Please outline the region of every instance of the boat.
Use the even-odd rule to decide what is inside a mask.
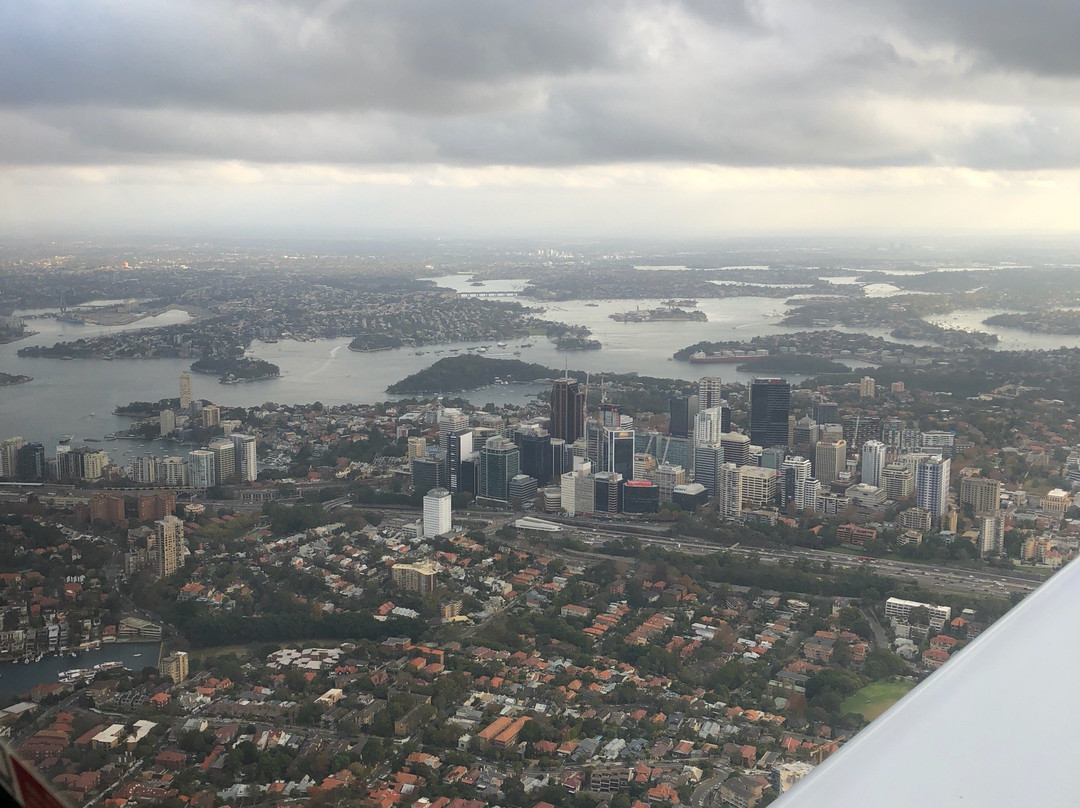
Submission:
[[[108,441],[113,441],[117,440],[117,438],[116,434],[112,433],[108,433],[104,435],[104,439]]]
[[[74,436],[71,435],[62,435],[59,439],[59,444],[67,444],[71,442]]]
[[[83,440],[86,442],[101,442],[101,439],[98,438],[86,437]]]
[[[507,343],[503,342],[497,342],[497,347],[501,348],[505,348],[507,347]]]
[[[533,347],[533,343],[523,343],[518,347],[523,348],[529,348]]]
[[[136,658],[143,656],[142,655],[141,653],[136,653],[132,655]]]
[[[744,352],[724,352],[717,354],[707,354],[702,351],[694,352],[690,357],[688,361],[695,364],[702,363],[733,363],[745,361],[751,359],[758,358],[759,354]]]

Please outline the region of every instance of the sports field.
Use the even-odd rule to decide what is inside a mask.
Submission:
[[[868,685],[855,693],[842,703],[842,712],[860,714],[869,721],[874,720],[916,685],[912,682],[902,680],[877,682]]]

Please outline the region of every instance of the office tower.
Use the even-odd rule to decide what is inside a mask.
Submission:
[[[184,545],[183,521],[175,516],[168,516],[154,523],[155,535],[155,547],[158,559],[158,576],[163,579],[171,576],[182,568]]]
[[[783,447],[771,447],[763,450],[761,454],[758,458],[758,463],[760,467],[767,468],[779,471],[787,454]]]
[[[591,418],[586,421],[584,439],[586,452],[585,456],[590,460],[596,470],[602,470],[602,458],[604,438],[605,431],[603,426],[598,420]]]
[[[765,448],[780,445],[787,445],[788,439],[791,391],[790,384],[779,378],[757,378],[751,383],[750,398],[750,442]]]
[[[823,486],[827,486],[833,482],[845,468],[847,443],[842,439],[838,441],[828,440],[822,440],[818,442],[815,451],[814,475],[820,481]]]
[[[669,434],[674,437],[692,438],[698,407],[698,398],[695,394],[690,396],[682,396],[669,398]]]
[[[742,506],[742,478],[740,472],[740,467],[733,463],[723,462],[717,470],[717,481],[716,508],[718,515],[728,518],[737,518],[741,516]]]
[[[428,562],[422,562],[414,564],[402,563],[394,564],[391,570],[392,583],[408,591],[419,594],[426,594],[434,591],[438,569],[435,564]]]
[[[596,513],[616,514],[622,512],[624,477],[619,473],[607,471],[609,472],[599,472],[594,475],[594,485],[595,489],[594,500]]]
[[[601,469],[619,474],[625,479],[633,479],[633,460],[635,452],[635,434],[633,430],[619,429],[605,429]]]
[[[792,431],[791,451],[806,456],[813,454],[816,444],[819,439],[819,428],[817,422],[810,418],[805,416],[796,422]]]
[[[595,506],[595,489],[592,470],[592,464],[586,460],[570,471],[563,474],[561,480],[561,502],[563,510],[570,516],[593,513]]]
[[[882,433],[881,419],[876,416],[869,416],[858,413],[851,415],[843,415],[842,420],[843,437],[852,451],[858,452],[864,443],[870,440],[880,440]]]
[[[204,489],[217,485],[217,480],[215,468],[215,453],[205,449],[200,449],[189,452],[189,477],[191,488]]]
[[[704,486],[712,499],[717,495],[718,476],[718,470],[723,461],[724,452],[721,444],[713,444],[699,447],[695,450],[694,463],[694,481]]]
[[[449,438],[453,433],[469,428],[468,416],[459,409],[455,408],[443,408],[439,410],[438,419],[439,451],[446,455],[448,451]]]
[[[159,414],[159,430],[161,435],[164,436],[171,434],[176,428],[176,415],[174,411],[170,409],[162,409]]]
[[[963,477],[960,481],[959,501],[961,505],[971,506],[973,514],[995,513],[1000,509],[1001,481],[980,477]]]
[[[572,468],[572,452],[569,446],[563,439],[551,437],[549,445],[551,458],[551,467],[550,480],[554,482],[560,479],[562,474],[566,471]]]
[[[474,451],[461,461],[458,482],[460,492],[465,492],[475,496],[479,487],[479,453]]]
[[[562,510],[561,497],[561,486],[552,485],[538,491],[539,499],[540,504],[544,513],[551,514],[557,514]],[[561,481],[561,474],[559,480]]]
[[[659,502],[664,503],[671,502],[675,487],[687,484],[687,470],[681,466],[666,464],[661,464],[655,470],[651,478],[657,485],[659,489]]]
[[[156,484],[158,475],[158,461],[156,457],[152,455],[143,455],[136,458],[133,463],[132,476],[134,482],[142,484]]]
[[[552,477],[553,469],[553,459],[551,449],[551,436],[546,430],[534,424],[522,424],[513,432],[512,437],[520,452],[520,466],[522,472],[535,478],[539,486],[546,486]]]
[[[26,482],[39,482],[44,480],[47,474],[47,466],[44,446],[39,443],[27,443],[19,448],[16,453],[16,471],[15,475],[18,480]]]
[[[510,480],[520,472],[520,452],[511,440],[500,437],[491,437],[480,451],[480,488],[478,496],[504,501],[508,501]]]
[[[162,659],[160,667],[160,672],[162,676],[170,678],[174,684],[180,684],[187,678],[189,671],[189,666],[188,653],[181,651],[176,651]]]
[[[460,429],[450,434],[447,438],[446,465],[446,484],[451,492],[455,493],[463,490],[462,483],[462,462],[473,454],[473,440],[474,434],[471,429]],[[466,490],[471,490],[471,485],[466,483]]]
[[[863,483],[878,487],[882,487],[882,473],[885,467],[886,453],[886,447],[884,443],[872,439],[864,444],[861,451],[861,471],[860,478]]]
[[[674,437],[650,430],[644,431],[635,431],[635,452],[651,454],[661,464],[667,463],[681,466],[690,470],[693,466],[693,444],[690,439]]]
[[[526,508],[529,503],[535,501],[539,487],[535,478],[527,474],[519,473],[510,480],[508,488],[508,500],[513,508],[521,510]]]
[[[811,417],[817,424],[832,423],[838,423],[840,420],[838,404],[834,402],[830,402],[826,401],[813,404]]]
[[[421,436],[419,437],[409,437],[407,443],[407,452],[406,456],[409,458],[418,457],[425,457],[427,450],[427,441],[425,437]]]
[[[929,510],[935,519],[939,519],[946,514],[948,507],[948,496],[951,464],[949,459],[937,456],[919,460],[916,473],[916,489],[917,505]]]
[[[622,424],[621,414],[617,405],[605,403],[600,405],[598,412],[599,423],[603,426],[609,428],[620,428]]]
[[[179,405],[181,410],[188,410],[191,406],[193,401],[192,392],[192,379],[190,373],[186,372],[182,372],[179,376]]]
[[[978,517],[977,522],[979,526],[979,546],[980,556],[985,557],[993,555],[1000,555],[1004,549],[1004,535],[1005,521],[1000,512],[990,513]]]
[[[8,479],[15,479],[17,475],[17,451],[28,443],[23,437],[13,437],[3,441],[0,445],[0,477]]]
[[[874,398],[876,395],[876,383],[874,378],[870,376],[863,376],[860,381],[860,398]]]
[[[742,492],[742,501],[745,508],[756,509],[773,506],[776,501],[776,493],[777,473],[775,469],[750,466],[744,466],[740,468]]]
[[[416,492],[425,492],[433,488],[444,487],[446,470],[444,460],[439,457],[419,457],[411,459],[412,486]]]
[[[659,488],[655,483],[648,480],[631,480],[625,482],[623,486],[623,497],[622,512],[631,514],[652,513],[658,512],[660,503],[659,494]]]
[[[208,448],[214,455],[216,485],[224,485],[234,482],[236,477],[236,454],[232,440],[219,439],[210,443]]]
[[[711,444],[719,442],[724,431],[721,407],[700,409],[696,416],[693,432],[693,441],[695,446]]]
[[[915,491],[915,473],[908,465],[901,463],[893,463],[887,465],[882,469],[880,486],[884,488],[887,500],[900,501],[910,496]]]
[[[781,506],[786,506],[793,503],[797,508],[803,509],[815,506],[812,501],[808,507],[806,501],[806,484],[812,477],[812,465],[810,460],[799,456],[786,458],[781,467],[782,478],[779,482],[778,494]]]
[[[698,383],[698,403],[701,409],[705,409],[718,408],[722,406],[726,406],[722,393],[722,380],[718,377],[702,377]]]
[[[634,471],[633,478],[639,480],[651,480],[653,473],[658,465],[656,458],[652,455],[647,453],[635,452],[634,459]]]
[[[551,414],[550,435],[571,444],[584,435],[586,404],[584,390],[579,388],[577,379],[564,378],[554,380],[550,400]]]
[[[750,462],[750,445],[751,441],[748,436],[738,433],[726,433],[721,435],[720,444],[723,450],[723,461],[733,463],[738,466],[747,466]]]
[[[234,458],[236,478],[242,483],[255,481],[258,475],[257,462],[257,449],[255,436],[237,433],[233,433],[230,437],[234,448]]]
[[[179,457],[167,457],[159,463],[158,474],[160,482],[166,486],[185,487],[188,481],[187,476],[187,464]]]
[[[208,404],[202,407],[201,416],[201,424],[204,429],[209,429],[220,425],[221,421],[221,411],[219,406]]]
[[[451,494],[446,488],[433,488],[424,495],[423,502],[423,534],[425,538],[432,538],[448,533],[452,530],[452,513]]]

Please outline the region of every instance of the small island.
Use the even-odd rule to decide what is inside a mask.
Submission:
[[[602,345],[599,340],[592,339],[590,330],[587,326],[555,323],[547,331],[547,337],[553,341],[557,350],[567,351],[600,349]]]
[[[386,334],[363,334],[355,337],[348,346],[350,350],[358,352],[373,352],[387,350],[403,346],[403,340],[398,337]]]
[[[544,366],[516,360],[496,359],[471,355],[464,355],[444,358],[425,369],[411,375],[387,388],[387,393],[398,394],[447,393],[474,389],[501,382],[528,382],[552,377],[556,372]]]
[[[695,322],[707,322],[709,317],[701,310],[691,311],[676,307],[661,308],[645,310],[637,310],[609,315],[610,318],[618,322],[634,323],[645,322],[688,321]]]
[[[195,361],[191,366],[192,371],[198,373],[219,376],[219,382],[227,384],[260,380],[278,377],[281,369],[275,364],[262,360],[243,357],[204,357]]]
[[[0,373],[0,386],[9,386],[27,383],[33,381],[32,377],[24,375]]]

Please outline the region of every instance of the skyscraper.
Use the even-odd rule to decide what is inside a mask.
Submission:
[[[456,432],[468,428],[468,416],[459,409],[455,408],[444,408],[439,411],[438,419],[439,451],[446,455],[448,451],[449,437]]]
[[[534,478],[540,486],[547,486],[552,477],[552,470],[553,459],[551,448],[551,436],[545,429],[533,424],[525,424],[518,427],[511,436],[520,453],[520,467],[522,472]]]
[[[621,429],[604,429],[601,470],[613,472],[622,475],[625,480],[633,479],[633,461],[635,450],[635,434],[633,430]]]
[[[230,437],[234,448],[234,460],[237,479],[241,482],[254,482],[258,477],[257,460],[257,448],[255,436],[237,433],[233,433]]]
[[[553,438],[557,438],[571,444],[584,435],[586,404],[584,390],[579,389],[579,382],[575,379],[566,378],[554,380],[550,400],[551,412],[550,433]]]
[[[220,439],[211,442],[208,447],[214,456],[215,479],[217,485],[225,485],[236,481],[236,454],[232,439]]]
[[[726,404],[722,396],[722,380],[718,377],[702,377],[698,383],[698,403],[701,409],[707,409],[719,407]]]
[[[817,443],[815,450],[814,475],[821,482],[823,486],[827,486],[833,482],[845,468],[847,445],[844,439],[838,440],[822,440]]]
[[[757,378],[752,381],[750,393],[750,442],[765,448],[772,446],[786,445],[788,441],[788,420],[790,412],[791,389],[789,383],[779,378]]]
[[[183,521],[175,516],[167,516],[163,519],[155,522],[155,546],[158,558],[158,574],[160,578],[168,578],[181,568],[183,561],[184,540]]]
[[[459,429],[449,435],[447,440],[446,463],[447,467],[446,484],[450,491],[456,493],[464,489],[471,490],[471,482],[463,486],[461,463],[473,453],[473,440],[474,434],[471,429]]]
[[[190,373],[186,372],[182,372],[179,376],[179,394],[180,410],[189,410],[193,400],[192,395],[192,381]]]
[[[213,487],[218,483],[215,471],[215,457],[214,452],[200,448],[189,453],[189,478],[191,487],[202,489]]]
[[[704,445],[719,442],[723,429],[722,411],[720,407],[700,409],[696,416],[693,434],[694,446]]]
[[[520,454],[518,448],[508,439],[496,436],[488,439],[480,452],[480,487],[478,496],[507,501],[509,497],[509,487],[511,479],[520,473]]]
[[[698,399],[696,395],[682,396],[669,398],[669,434],[675,437],[690,438],[693,434],[694,424],[698,409]]]
[[[47,473],[47,466],[44,446],[40,443],[29,443],[20,447],[16,453],[16,478],[21,481],[35,482],[44,480]]]
[[[750,461],[750,438],[740,433],[726,433],[721,435],[720,441],[723,451],[723,462],[730,462],[738,466],[747,466]]]
[[[886,447],[884,443],[874,440],[864,443],[861,452],[861,481],[870,485],[881,487],[882,483],[881,475],[885,467]]]
[[[782,507],[792,503],[799,509],[814,508],[815,502],[806,502],[814,492],[808,490],[808,481],[812,479],[812,466],[811,461],[799,456],[787,458],[781,468],[781,477],[778,494]]]
[[[17,475],[17,454],[20,448],[26,445],[27,441],[21,437],[13,437],[3,441],[0,445],[0,477],[11,479],[15,479]]]
[[[742,478],[740,472],[740,468],[733,463],[723,462],[717,470],[717,485],[716,508],[718,514],[726,518],[737,518],[741,515],[742,507]]]
[[[916,475],[916,486],[917,506],[928,509],[934,519],[940,519],[948,511],[948,495],[951,463],[949,459],[937,456],[919,460]]]
[[[701,484],[709,492],[709,496],[714,499],[717,495],[718,475],[718,470],[723,461],[723,447],[717,443],[696,448],[694,456],[694,482]]]
[[[435,488],[428,491],[423,498],[423,534],[425,538],[432,538],[450,532],[452,528],[452,517],[451,494],[446,488]]]

